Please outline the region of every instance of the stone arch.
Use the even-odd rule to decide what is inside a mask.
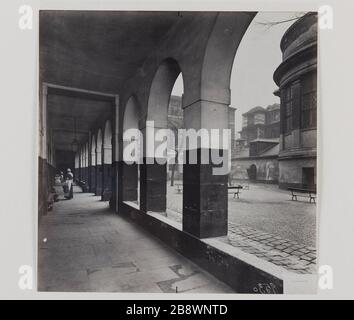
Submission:
[[[139,163],[131,163],[129,164],[123,161],[122,164],[122,174],[121,185],[122,197],[123,201],[131,201],[135,202],[139,205]],[[122,137],[123,139],[123,143],[122,154],[126,145],[132,141],[129,139],[125,138],[124,133],[126,130],[133,129],[139,129],[139,124],[140,120],[141,112],[140,106],[137,99],[135,95],[131,95],[128,99],[126,103],[124,108],[123,119],[123,123],[122,127],[123,131]]]
[[[204,13],[201,20],[196,21],[192,19],[188,22],[199,27],[197,36],[194,43],[188,43],[185,36],[176,32],[167,40],[160,50],[147,59],[136,75],[127,81],[124,92],[128,98],[132,92],[136,92],[142,105],[143,120],[154,120],[156,128],[166,128],[167,108],[172,88],[178,75],[182,71],[184,83],[184,95],[183,99],[184,117],[184,128],[198,130],[203,128],[207,130],[228,128],[228,110],[230,102],[230,78],[234,59],[239,43],[256,13],[248,12],[225,12],[221,13]],[[183,230],[201,238],[227,235],[227,176],[205,175],[204,172],[212,172],[199,165],[195,166],[184,165],[183,170],[184,176],[188,177],[183,184]],[[141,184],[140,197],[140,211],[165,211],[166,197],[166,190],[155,189],[157,185],[166,188],[166,167],[153,163],[148,165],[140,165]],[[213,197],[213,207],[209,206]],[[199,208],[196,212],[190,208]],[[145,130],[144,125],[138,127]],[[152,194],[159,194],[159,198]]]
[[[146,121],[153,121],[155,130],[168,128],[168,117],[169,105],[172,91],[177,78],[182,72],[182,78],[184,83],[183,74],[179,64],[174,58],[168,57],[161,62],[158,66],[151,81],[149,94],[147,102]],[[166,159],[155,159],[155,155],[148,151],[150,146],[144,146],[144,162],[141,166],[141,181],[143,182],[140,193],[141,197],[141,210],[146,211],[165,212],[167,199],[167,168]],[[155,144],[153,151],[157,146]],[[146,128],[146,131],[151,129]],[[183,85],[185,89],[185,83]]]
[[[230,104],[230,80],[234,59],[239,45],[250,24],[255,16],[257,12],[239,12],[235,13],[229,12],[220,12],[217,16],[214,26],[209,38],[205,52],[204,57],[201,78],[201,100],[214,101],[219,103]]]
[[[167,128],[167,121],[168,109],[171,93],[176,80],[181,72],[184,81],[183,73],[178,63],[175,59],[171,58],[167,58],[161,62],[156,71],[154,76],[150,87],[150,91],[148,100],[147,113],[147,121],[155,121],[155,127],[162,128]],[[184,85],[185,88],[185,82]]]
[[[141,111],[140,106],[137,99],[135,95],[131,95],[127,101],[124,109],[123,120],[123,132],[128,129],[134,128],[138,129],[141,115]]]
[[[187,95],[183,104],[184,110],[184,121],[186,129],[190,128],[208,130],[221,130],[229,128],[229,107],[231,100],[230,82],[233,63],[238,47],[249,25],[255,16],[256,12],[221,12],[216,15],[215,20],[204,49],[201,64],[200,75],[195,81],[199,81],[199,92],[193,95],[193,100],[187,100]],[[210,174],[215,168],[214,164],[203,165],[199,162],[197,166],[186,163],[183,169],[184,176],[188,177],[183,183],[183,230],[201,238],[223,236],[227,234],[228,228],[228,194],[227,187],[229,174]],[[217,151],[224,156],[222,162],[224,168],[230,168],[229,159],[230,145],[221,140],[218,145],[211,142],[209,148],[198,147],[198,151],[213,152]],[[196,187],[200,196],[194,194]],[[190,208],[199,208],[197,213]]]

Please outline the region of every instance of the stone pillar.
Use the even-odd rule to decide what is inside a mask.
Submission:
[[[87,143],[86,146],[86,191],[89,192],[90,186],[90,160],[89,143]]]
[[[90,191],[91,193],[95,193],[96,191],[96,156],[95,149],[92,153],[91,151],[91,163],[89,171],[90,173]]]
[[[112,169],[111,167],[112,173],[111,172],[112,180],[112,194],[111,199],[109,204],[111,209],[118,213],[118,179],[119,173],[118,169],[119,167],[118,163],[119,155],[119,97],[120,96],[116,95],[113,107],[112,136]]]
[[[97,146],[99,147],[96,147],[96,176],[95,183],[96,181],[95,195],[97,196],[101,196],[102,194],[102,157],[101,146]]]
[[[81,172],[80,180],[83,181],[84,181],[85,176],[84,173],[84,166],[85,168],[84,159],[84,150],[82,147],[81,152],[81,165],[80,169],[81,168],[80,172]]]
[[[93,165],[91,166],[90,167],[90,192],[92,193],[96,193],[96,167],[97,166]]]
[[[167,178],[167,169],[166,164],[159,164],[155,159],[151,159],[148,162],[148,158],[144,157],[143,164],[140,165],[140,209],[145,212],[149,211],[162,212],[166,212],[166,196],[167,188],[166,184]]]
[[[122,191],[122,201],[137,201],[138,199],[138,164],[134,163],[135,164],[128,164],[123,161],[120,161],[119,166],[121,170],[121,178],[119,182],[119,187]]]
[[[39,133],[39,141],[40,145],[38,161],[38,217],[40,217],[47,214],[47,191],[48,193],[47,178],[48,174],[47,169],[47,135],[47,103],[48,87],[44,83],[41,87],[41,103]]]
[[[88,161],[87,146],[85,143],[84,147],[83,156],[83,166],[84,164],[83,171],[83,180],[85,183],[83,190],[84,192],[88,192]]]
[[[215,165],[210,161],[206,161],[207,157],[216,152],[226,156],[227,160],[222,163],[229,169],[228,156],[228,149],[223,150],[220,143],[220,145],[213,143],[208,146],[204,143],[198,143],[197,148],[187,145],[186,158],[186,162],[183,167],[183,230],[200,238],[223,236],[227,235],[228,227],[228,194],[227,190],[228,170],[223,174],[212,171],[219,165]],[[200,100],[186,107],[184,111],[185,127],[188,129],[192,128],[198,130],[202,128],[210,133],[212,129],[228,129],[228,105],[220,103]],[[192,154],[197,155],[197,160],[195,164],[190,163]]]
[[[155,141],[154,137],[157,131],[163,129],[157,120],[154,124],[156,127],[152,127],[153,122],[147,122],[145,127],[142,131],[144,134],[144,155],[142,163],[140,166],[140,209],[145,212],[149,211],[162,212],[166,212],[167,172],[167,165],[164,160],[166,158],[156,159],[155,151],[159,146],[160,142]]]
[[[78,155],[79,167],[78,174],[77,178],[79,182],[80,181],[82,180],[82,162],[81,149],[79,149],[78,151]]]
[[[118,166],[118,161],[113,161],[111,169],[112,181],[112,193],[111,198],[109,204],[110,208],[114,210],[116,212],[118,212],[118,170],[119,164]]]
[[[102,200],[105,201],[109,201],[111,197],[112,193],[112,146],[110,145],[104,145],[103,148],[103,160],[104,160],[102,164]]]
[[[83,160],[82,175],[82,179],[86,184],[86,153],[85,146],[83,146],[83,156],[82,154]]]

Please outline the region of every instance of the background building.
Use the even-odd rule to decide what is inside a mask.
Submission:
[[[171,95],[169,102],[168,111],[168,128],[173,132],[175,139],[175,146],[168,145],[168,158],[173,157],[179,156],[175,154],[175,151],[179,152],[183,152],[182,147],[184,146],[178,145],[178,130],[182,128],[184,124],[182,104],[182,96]],[[167,166],[167,179],[178,180],[183,180],[183,164],[174,163]]]
[[[240,133],[240,138],[248,142],[258,138],[278,138],[279,136],[280,104],[274,104],[265,108],[258,106],[253,108],[247,112],[242,115],[242,130],[238,133]]]
[[[317,109],[317,13],[310,13],[297,20],[286,32],[281,41],[281,48],[283,55],[283,61],[276,70],[274,74],[274,80],[279,87],[275,94],[281,98],[280,118],[279,169],[279,184],[282,189],[290,186],[299,187],[316,188],[316,159]]]
[[[274,104],[264,108],[258,105],[242,115],[243,119],[243,126],[240,132],[240,138],[236,140],[236,144],[232,158],[232,166],[231,173],[232,179],[241,180],[247,180],[270,183],[278,183],[278,167],[279,139],[280,117],[280,104]]]

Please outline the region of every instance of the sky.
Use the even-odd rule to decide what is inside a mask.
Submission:
[[[261,106],[265,107],[271,104],[280,102],[278,97],[272,94],[278,88],[273,80],[273,73],[282,61],[282,57],[280,47],[280,41],[285,32],[294,21],[287,22],[270,27],[259,24],[267,22],[288,20],[297,16],[302,13],[290,12],[259,12],[255,17],[246,32],[240,44],[235,57],[231,77],[230,90],[231,88],[231,106],[236,107],[236,122],[235,120],[236,131],[241,130],[242,122],[242,114],[256,106]],[[172,92],[173,95],[181,95],[183,92],[183,83],[181,74],[177,79]]]

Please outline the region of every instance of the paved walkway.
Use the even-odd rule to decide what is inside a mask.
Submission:
[[[276,185],[250,184],[249,190],[241,190],[240,199],[234,199],[232,194],[229,195],[228,209],[229,219],[228,238],[226,242],[246,252],[273,263],[295,273],[310,274],[316,272],[316,205],[305,201],[292,201],[288,191],[280,190]],[[169,209],[166,216],[173,220],[182,223],[182,194],[177,192],[176,188],[168,185],[167,205]]]
[[[154,237],[130,221],[114,213],[107,208],[107,202],[99,201],[100,197],[85,193],[74,193],[74,200],[62,200],[54,204],[54,210],[42,218],[39,229],[38,270],[38,290],[43,291],[63,291],[78,292],[82,291],[117,292],[158,292],[201,293],[228,293],[233,292],[230,288]],[[75,186],[75,192],[80,190]]]

